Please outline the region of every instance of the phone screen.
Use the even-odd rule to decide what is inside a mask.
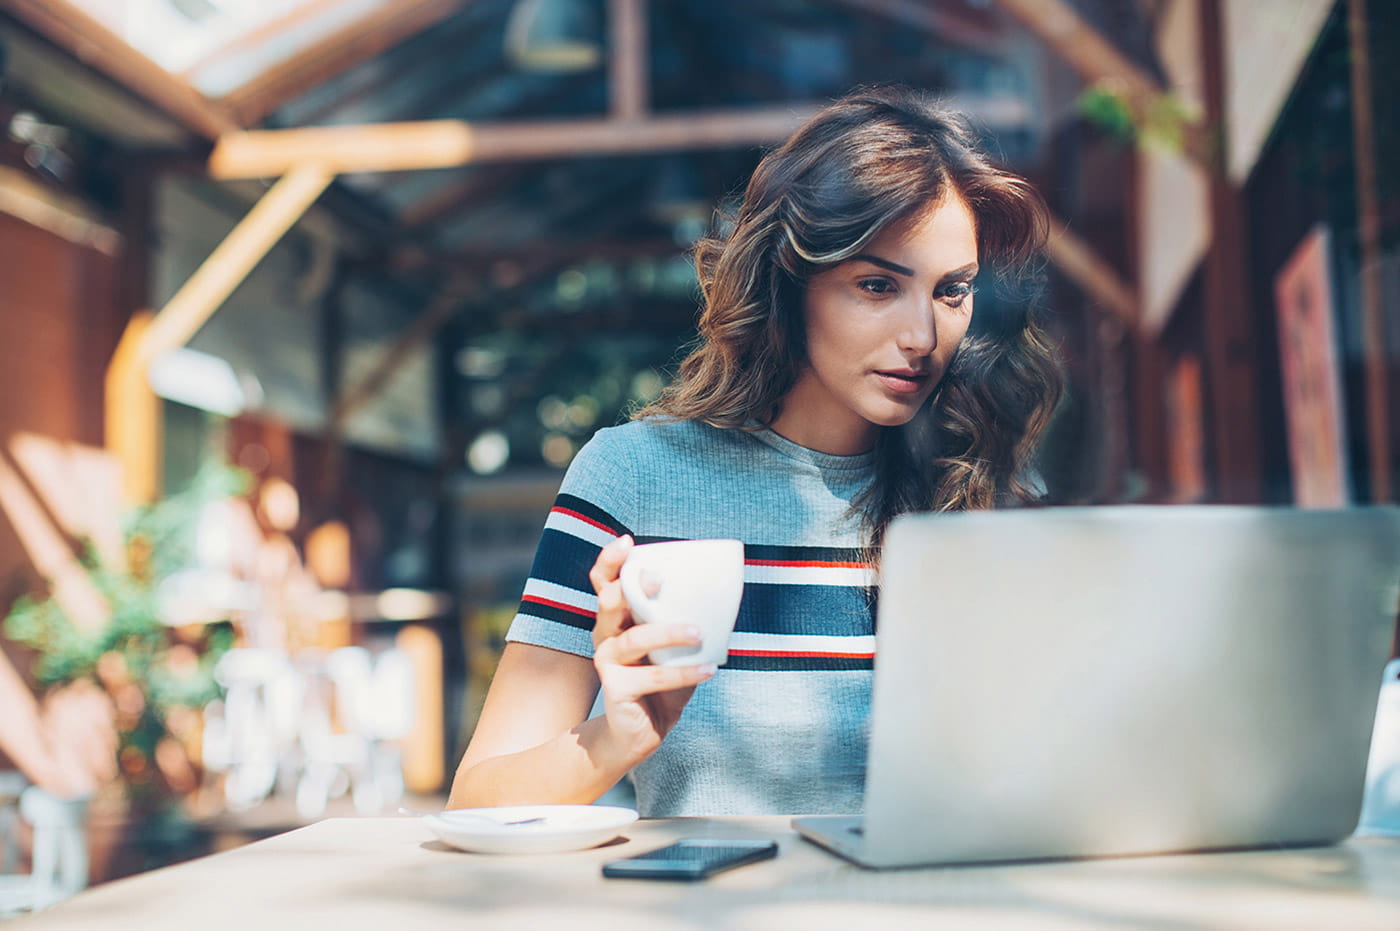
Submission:
[[[733,840],[698,838],[683,840],[655,850],[605,864],[602,875],[614,878],[638,878],[695,880],[702,879],[726,869],[776,856],[778,845],[775,841]]]

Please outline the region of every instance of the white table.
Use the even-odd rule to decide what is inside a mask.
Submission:
[[[412,927],[479,929],[603,929],[607,931],[730,928],[763,931],[918,927],[1115,928],[1347,928],[1400,929],[1400,839],[1356,838],[1334,847],[872,872],[856,867],[797,837],[783,817],[730,819],[670,819],[638,822],[611,846],[568,854],[505,857],[462,853],[443,846],[414,818],[332,819],[238,849],[94,888],[49,911],[6,922],[6,931],[127,928],[157,931],[308,929],[395,931]],[[776,838],[782,847],[778,859],[743,867],[697,884],[601,878],[602,862],[652,848],[684,835]]]

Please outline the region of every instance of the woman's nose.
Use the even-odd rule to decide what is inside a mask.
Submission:
[[[900,349],[918,356],[925,356],[931,354],[938,344],[937,321],[936,311],[931,300],[913,301],[901,319],[901,331],[899,335]]]

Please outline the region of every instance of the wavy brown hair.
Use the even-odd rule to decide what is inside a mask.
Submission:
[[[812,275],[855,255],[885,228],[943,201],[954,190],[974,215],[980,260],[1006,277],[1024,272],[1043,245],[1049,225],[1045,201],[1027,181],[991,165],[965,118],[908,87],[856,91],[819,112],[782,145],[765,156],[750,180],[730,233],[698,242],[695,257],[702,293],[698,341],[660,398],[635,416],[697,420],[726,429],[770,424],[807,363],[802,293]],[[1021,300],[974,312],[968,332],[929,402],[910,424],[880,430],[874,481],[854,503],[865,523],[867,545],[876,552],[891,519],[906,511],[979,509],[1036,498],[1024,481],[1035,445],[1061,395],[1062,378],[1055,356],[1036,319],[1034,301]]]

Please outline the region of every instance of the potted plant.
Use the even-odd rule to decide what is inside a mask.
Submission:
[[[124,837],[112,839],[127,861],[103,865],[111,852],[94,849],[93,875],[104,879],[173,861],[194,838],[186,803],[200,787],[198,767],[202,707],[219,693],[212,671],[220,656],[233,644],[234,632],[228,620],[174,626],[161,616],[160,583],[190,563],[196,522],[203,507],[214,499],[243,493],[248,484],[245,472],[221,465],[202,469],[186,491],[133,511],[124,528],[124,560],[114,566],[88,541],[80,541],[79,563],[109,608],[103,623],[95,628],[79,627],[53,595],[23,596],[14,603],[2,624],[7,638],[36,652],[30,676],[43,691],[86,680],[96,684],[111,697],[118,736],[118,783],[97,796],[91,826],[95,849],[102,847],[102,835],[116,824]]]

